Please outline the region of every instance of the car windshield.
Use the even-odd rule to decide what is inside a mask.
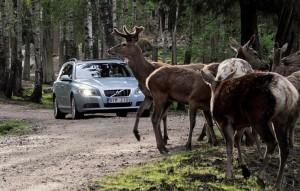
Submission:
[[[89,63],[87,64],[78,65],[76,68],[76,78],[79,79],[102,78],[117,77],[132,77],[132,74],[128,67],[124,64],[112,63]]]

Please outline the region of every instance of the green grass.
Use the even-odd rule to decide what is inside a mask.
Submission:
[[[44,93],[43,91],[42,99],[40,104],[30,102],[30,97],[33,91],[33,88],[24,88],[23,95],[22,97],[12,96],[11,101],[11,103],[16,104],[26,104],[30,103],[30,107],[31,106],[35,108],[44,108],[51,109],[53,106],[52,93]]]
[[[163,160],[135,166],[120,171],[104,177],[96,182],[98,186],[98,191],[117,191],[158,190],[162,191],[167,190],[181,191],[186,190],[231,191],[250,191],[260,190],[256,182],[255,176],[251,176],[251,178],[246,180],[241,176],[241,172],[237,167],[237,163],[234,164],[235,174],[235,181],[230,183],[224,181],[225,173],[224,171],[225,167],[225,158],[224,145],[219,147],[210,147],[203,144],[200,149],[194,150],[191,152],[183,152],[166,157]]]
[[[18,135],[23,134],[26,129],[28,128],[28,124],[26,122],[19,120],[3,120],[1,121],[0,122],[0,136],[7,135]]]

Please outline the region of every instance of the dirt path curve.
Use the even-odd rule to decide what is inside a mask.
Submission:
[[[126,166],[146,161],[160,157],[156,149],[154,136],[151,125],[150,118],[141,118],[140,129],[142,137],[142,142],[137,142],[132,133],[132,128],[135,118],[133,114],[126,118],[117,118],[114,114],[102,115],[92,115],[83,120],[55,120],[52,114],[52,110],[38,109],[33,110],[26,106],[22,106],[5,104],[0,104],[0,118],[24,119],[28,120],[39,128],[37,131],[24,136],[14,137],[0,137],[0,190],[10,191],[11,190],[42,191],[49,190],[71,190],[84,189],[90,180],[96,177],[100,177],[108,173]],[[184,145],[187,138],[188,130],[188,119],[185,114],[171,114],[168,120],[169,124],[169,135],[171,139],[169,147],[174,148]],[[194,135],[198,135],[200,130],[196,127]],[[200,117],[198,121],[203,120]]]

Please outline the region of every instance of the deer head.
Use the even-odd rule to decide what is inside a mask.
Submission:
[[[253,44],[255,43],[256,37],[255,35],[252,35],[248,42],[242,46],[233,38],[231,38],[229,39],[230,43],[229,44],[232,49],[236,52],[236,57],[239,58],[243,59],[249,62],[249,63],[255,71],[256,70],[268,70],[269,68],[268,64],[264,64],[259,57],[258,53],[252,47]]]
[[[280,47],[278,42],[276,42],[273,49],[273,60],[272,71],[274,71],[276,67],[280,66],[281,61],[282,57],[283,53],[284,54],[288,47],[288,43],[286,43],[281,47]]]
[[[139,54],[142,54],[142,51],[140,47],[136,44],[139,38],[139,34],[144,30],[144,27],[140,26],[140,27],[135,26],[133,30],[133,32],[129,32],[126,27],[127,26],[123,26],[123,32],[120,32],[118,29],[114,28],[112,34],[123,38],[127,41],[122,43],[111,48],[108,51],[109,54],[124,57],[129,59]]]

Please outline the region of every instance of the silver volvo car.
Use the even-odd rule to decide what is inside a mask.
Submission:
[[[57,79],[54,83],[53,88],[53,93],[54,115],[56,119],[61,119],[65,118],[66,114],[71,113],[73,119],[83,118],[85,113],[115,113],[121,117],[126,117],[128,112],[133,112],[137,110],[139,106],[144,100],[144,96],[138,87],[138,82],[133,76],[129,68],[122,60],[116,59],[90,60],[79,60],[73,59],[63,65]]]

